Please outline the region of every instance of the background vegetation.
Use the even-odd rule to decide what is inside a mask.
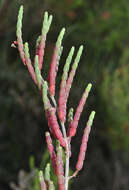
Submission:
[[[45,61],[43,75],[47,76],[48,69],[52,51],[58,34],[62,27],[66,26],[67,32],[64,39],[64,51],[60,65],[57,84],[59,83],[64,61],[71,46],[74,45],[78,48],[80,44],[84,44],[85,48],[77,73],[71,93],[71,97],[69,101],[69,106],[73,105],[75,107],[87,83],[92,82],[94,86],[91,93],[86,107],[81,118],[80,127],[77,135],[73,141],[73,157],[71,161],[71,167],[74,171],[77,155],[80,144],[83,127],[90,111],[94,109],[97,112],[95,121],[89,141],[88,150],[84,168],[72,184],[71,189],[92,190],[127,190],[129,186],[129,4],[127,0],[119,0],[115,1],[109,0],[100,1],[100,0],[93,1],[87,0],[28,0],[0,0],[0,189],[5,190],[11,189],[10,184],[12,181],[18,183],[18,173],[24,170],[24,180],[28,175],[32,181],[30,185],[19,190],[28,189],[38,190],[33,179],[33,169],[41,166],[42,156],[46,158],[47,154],[45,148],[44,132],[47,130],[47,125],[40,96],[29,75],[26,69],[19,58],[18,49],[11,48],[11,44],[16,38],[15,30],[18,10],[20,5],[24,4],[23,36],[25,41],[29,41],[31,48],[31,55],[33,56],[36,38],[40,34],[44,10],[46,10],[54,16],[53,22],[47,40],[47,45],[45,53]],[[35,165],[30,160],[32,154],[35,159]],[[25,180],[21,181],[24,185]]]

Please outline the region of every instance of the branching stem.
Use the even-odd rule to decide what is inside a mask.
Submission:
[[[51,99],[55,108],[57,108],[57,104],[55,99],[54,96],[50,96]]]
[[[64,123],[61,122],[61,125],[64,138],[66,142],[65,158],[66,159],[65,166],[65,190],[68,190],[68,183],[70,178],[69,177],[69,157],[70,159],[69,152],[69,147],[68,140],[65,127]],[[55,106],[56,109],[57,107],[56,101],[53,95],[51,98],[51,99],[53,103]]]

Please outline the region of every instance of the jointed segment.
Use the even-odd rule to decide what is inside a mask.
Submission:
[[[37,52],[34,54],[38,55],[38,48],[41,40],[41,36],[38,36],[37,40],[36,41],[36,48]]]
[[[66,147],[66,142],[64,138],[60,129],[60,127],[57,120],[56,113],[56,109],[53,107],[52,107],[48,109],[47,110],[46,114],[48,122],[48,126],[49,126],[51,131],[56,139],[58,139],[60,143],[63,147]]]
[[[85,92],[84,92],[77,108],[75,113],[73,121],[72,120],[71,125],[68,131],[68,135],[69,137],[74,136],[75,136],[77,128],[81,113],[82,113],[85,103],[91,89],[92,85],[90,82],[85,90]]]
[[[87,144],[89,136],[91,129],[91,125],[92,125],[95,114],[95,111],[92,111],[90,117],[89,115],[89,119],[86,126],[84,130],[84,133],[82,138],[82,142],[80,148],[80,152],[78,158],[78,160],[76,166],[77,171],[80,171],[82,169],[83,165],[83,164],[85,157],[87,146]]]
[[[45,81],[44,80],[43,87],[42,97],[44,105],[44,109],[47,110],[51,107],[51,105],[48,98],[47,94],[48,88],[47,82]]]
[[[45,12],[44,15],[43,24],[42,31],[42,35],[46,34],[45,35],[48,33],[48,32],[50,28],[50,24],[51,26],[53,16],[52,15],[48,16],[48,12]]]
[[[43,61],[44,53],[46,38],[48,32],[52,21],[52,15],[49,16],[49,18],[48,18],[48,14],[46,11],[44,15],[43,25],[40,38],[38,38],[36,51],[36,55],[38,55],[39,61],[39,66],[40,70],[42,69]]]
[[[63,28],[60,33],[57,40],[56,45],[54,49],[54,52],[53,53],[51,62],[49,72],[49,78],[48,76],[49,82],[49,92],[50,96],[55,96],[55,87],[56,77],[58,69],[59,58],[62,51],[61,48],[62,50],[62,45],[61,47],[63,37],[65,32],[65,28]]]
[[[66,102],[65,104],[66,100],[66,83],[68,75],[70,64],[71,63],[75,48],[73,47],[72,47],[66,60],[66,62],[64,66],[62,78],[60,86],[59,98],[58,103],[58,111],[59,119],[60,119],[62,123],[64,123],[66,119]]]
[[[63,37],[65,33],[65,28],[62,28],[62,29],[57,39],[56,46],[56,48],[60,48],[62,43]]]
[[[21,37],[22,35],[22,26],[23,12],[23,6],[21,6],[19,11],[17,25],[17,30],[16,31],[17,37]]]
[[[56,154],[54,150],[54,148],[51,137],[49,132],[46,132],[45,136],[46,134],[46,138],[47,146],[51,159],[53,168],[55,172],[56,173],[57,173],[57,169],[55,168],[57,168],[56,164],[57,166],[56,161]]]
[[[29,52],[29,46],[27,42],[26,42],[24,46],[25,58],[26,65],[30,74],[32,78],[35,83],[36,85],[37,83],[36,76],[33,66],[32,66]]]
[[[59,190],[66,190],[65,187],[65,183],[64,172],[64,168],[62,154],[62,148],[58,142],[56,149],[57,151],[57,163],[56,161],[57,165],[57,174],[58,180]]]
[[[68,124],[70,124],[73,120],[73,110],[74,112],[73,108],[71,108],[69,109],[68,118]]]
[[[41,71],[39,67],[39,59],[37,54],[35,57],[35,72],[36,76],[37,84],[40,90],[41,90],[42,84],[44,82],[42,76],[41,75]]]
[[[24,47],[22,37],[22,26],[23,12],[23,6],[21,6],[19,12],[17,22],[17,26],[16,33],[17,39],[18,49],[20,54],[21,60],[22,60],[24,64],[26,64],[25,61],[24,51]]]
[[[95,115],[95,111],[92,111],[90,117],[89,115],[89,119],[87,123],[87,126],[91,127],[92,126]]]
[[[76,71],[76,70],[78,66],[78,64],[80,60],[81,54],[82,56],[83,46],[80,46],[79,51],[78,49],[77,55],[72,66],[72,69],[69,75],[66,85],[66,99],[68,99],[69,94],[72,84]]]

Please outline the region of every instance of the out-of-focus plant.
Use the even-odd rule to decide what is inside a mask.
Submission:
[[[20,170],[18,174],[18,179],[17,179],[18,181],[16,185],[14,182],[12,182],[10,184],[11,189],[16,190],[39,190],[40,188],[38,173],[38,170],[41,168],[45,168],[45,164],[46,165],[48,161],[50,161],[49,157],[49,153],[50,152],[46,151],[44,153],[41,161],[40,168],[37,168],[36,165],[34,156],[31,155],[29,159],[29,161],[30,171],[28,172],[23,171],[25,170]]]
[[[119,67],[113,72],[109,70],[105,70],[103,77],[103,81],[100,88],[100,92],[102,103],[104,107],[104,109],[106,108],[107,119],[105,119],[105,125],[107,126],[107,130],[112,138],[111,139],[112,145],[118,149],[122,148],[123,146],[128,152],[129,142],[129,65],[127,64],[129,60],[129,50],[127,49],[126,49],[121,59],[120,60]],[[110,104],[109,102],[110,99]]]
[[[83,46],[81,45],[74,60],[73,64],[70,72],[70,66],[74,52],[75,48],[73,46],[69,53],[64,66],[60,87],[58,102],[56,102],[55,94],[56,90],[56,77],[58,69],[59,62],[62,54],[63,48],[62,43],[63,37],[65,33],[65,28],[62,29],[58,37],[52,56],[47,81],[44,80],[41,73],[42,71],[44,54],[46,38],[52,21],[52,15],[49,16],[47,12],[45,12],[41,34],[38,38],[36,44],[36,48],[35,52],[34,61],[32,61],[30,55],[28,42],[24,43],[22,37],[22,26],[23,10],[23,6],[21,6],[19,11],[17,25],[17,29],[16,33],[17,37],[17,40],[13,42],[12,47],[18,47],[21,59],[25,66],[27,67],[31,77],[36,85],[40,91],[42,98],[50,132],[46,132],[46,138],[47,146],[50,156],[52,163],[53,168],[56,175],[57,176],[58,186],[60,190],[68,190],[69,180],[77,175],[78,172],[82,169],[88,142],[89,135],[95,114],[96,112],[92,111],[88,121],[84,130],[78,158],[75,172],[70,177],[69,172],[69,167],[70,157],[72,156],[71,147],[71,140],[76,134],[78,123],[80,119],[81,112],[82,112],[92,86],[90,82],[84,92],[77,108],[74,115],[74,111],[71,107],[67,116],[67,102],[74,77],[83,50]],[[54,190],[55,188],[54,184],[51,178],[50,164],[48,163],[45,168],[45,174],[41,170],[39,173],[40,186],[41,190]],[[55,146],[54,145],[50,133],[52,134],[57,141]],[[63,156],[63,150],[65,153],[65,161],[64,163]],[[65,125],[68,125],[67,130]]]
[[[43,155],[42,158],[40,165],[39,169],[38,167],[37,169],[34,156],[31,155],[29,159],[29,163],[30,171],[28,172],[23,171],[25,170],[20,170],[18,174],[18,181],[16,185],[14,182],[10,182],[10,185],[11,189],[16,190],[38,190],[40,189],[39,178],[39,170],[43,169],[44,170],[50,168],[51,172],[51,178],[54,183],[56,189],[58,189],[58,184],[56,176],[52,166],[52,163],[50,161],[49,153],[47,149],[46,150]],[[65,162],[64,157],[64,151],[63,154],[63,159]],[[70,169],[70,174],[72,174],[72,172]],[[51,164],[48,164],[49,163]]]

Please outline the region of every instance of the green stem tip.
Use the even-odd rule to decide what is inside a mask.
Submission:
[[[50,164],[48,163],[45,168],[45,176],[44,176],[46,181],[50,181]]]
[[[69,69],[72,59],[74,53],[75,47],[73,46],[70,51],[66,60],[66,63],[63,70],[63,74],[65,78],[66,81],[67,79],[67,77]]]
[[[80,58],[82,54],[83,49],[83,45],[82,44],[79,48],[78,52],[77,53],[77,57],[76,55],[75,62],[77,62],[77,64],[80,60]]]
[[[48,186],[49,186],[49,190],[55,190],[55,187],[53,181],[49,181]]]
[[[89,117],[89,119],[87,123],[87,126],[91,126],[93,122],[95,115],[96,112],[94,111],[92,111]]]
[[[17,28],[17,32],[16,30],[17,37],[21,37],[22,33],[21,29],[22,31],[22,25],[23,11],[23,5],[21,5],[19,11],[18,15]]]
[[[30,58],[29,50],[29,46],[28,42],[25,42],[24,47],[25,56],[28,58]]]
[[[62,29],[59,35],[56,43],[56,47],[60,47],[62,42],[63,37],[65,33],[65,28],[62,28]]]
[[[39,174],[39,179],[40,181],[44,180],[43,173],[40,169]]]
[[[43,86],[43,97],[44,109],[47,110],[48,109],[50,105],[49,104],[49,100],[47,94],[48,86],[46,81],[44,81]]]
[[[93,84],[89,83],[85,90],[88,94],[89,93],[91,89],[92,85]]]
[[[68,122],[71,122],[73,119],[73,110],[74,112],[73,108],[71,108],[69,109],[68,118]]]
[[[43,24],[42,31],[42,35],[46,35],[48,33],[50,26],[51,25],[53,16],[52,15],[48,16],[48,12],[46,11],[44,14]]]

